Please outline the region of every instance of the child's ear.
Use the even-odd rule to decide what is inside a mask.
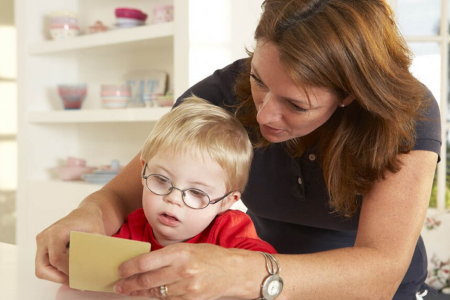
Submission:
[[[220,213],[218,214],[221,214],[225,212],[227,210],[234,204],[239,200],[240,200],[241,194],[240,192],[233,192],[229,195],[223,200],[221,201],[223,202]]]
[[[142,175],[145,167],[146,162],[145,161],[141,159],[141,163],[142,167],[141,169],[141,173]],[[145,184],[144,181],[146,180],[142,179],[141,182],[142,180],[142,184],[145,188]]]

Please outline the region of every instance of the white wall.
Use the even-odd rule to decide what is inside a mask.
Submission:
[[[262,0],[191,0],[190,3],[189,19],[191,23],[189,30],[190,47],[189,60],[190,67],[189,82],[189,87],[202,79],[208,76],[215,70],[223,67],[240,58],[248,57],[244,47],[252,48],[253,44],[253,34],[260,16]]]

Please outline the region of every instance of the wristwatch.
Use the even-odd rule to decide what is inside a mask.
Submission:
[[[274,256],[268,253],[261,252],[259,253],[263,254],[266,260],[266,264],[267,270],[269,274],[264,280],[261,286],[261,296],[260,300],[273,300],[277,298],[281,294],[283,287],[283,281],[279,274],[281,270],[280,266],[278,262]]]

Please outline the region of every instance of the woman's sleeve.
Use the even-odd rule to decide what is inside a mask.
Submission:
[[[438,154],[438,161],[440,161],[440,149],[442,144],[441,133],[441,125],[440,112],[438,104],[436,100],[429,90],[427,96],[431,99],[424,110],[422,115],[416,123],[416,142],[413,150],[423,150],[430,151],[434,152]]]
[[[228,105],[235,105],[237,100],[234,91],[234,86],[238,75],[245,68],[245,59],[240,59],[222,69],[217,70],[211,75],[194,85],[180,96],[177,100],[174,106],[178,106],[184,98],[194,95],[204,99],[216,105],[227,108]]]

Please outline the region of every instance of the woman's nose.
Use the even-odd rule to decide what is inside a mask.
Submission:
[[[257,120],[259,124],[266,124],[275,122],[280,118],[279,109],[276,100],[272,97],[270,93],[269,93],[262,99],[257,107]]]

